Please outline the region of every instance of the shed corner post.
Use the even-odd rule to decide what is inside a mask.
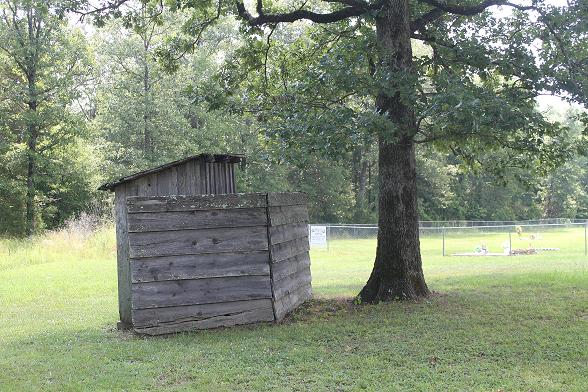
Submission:
[[[278,321],[276,310],[276,305],[274,281],[273,266],[272,248],[271,229],[271,223],[270,194],[269,192],[264,195],[265,202],[266,216],[267,242],[268,246],[269,277],[270,281],[271,297],[271,301],[273,314],[274,318],[274,322]]]
[[[117,324],[118,329],[128,329],[132,328],[131,301],[131,277],[129,251],[128,220],[128,210],[126,200],[126,186],[123,184],[115,188],[115,214],[116,230],[117,252],[118,299],[120,320]]]

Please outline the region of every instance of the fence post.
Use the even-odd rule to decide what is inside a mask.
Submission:
[[[584,256],[588,256],[588,219],[584,225]]]
[[[329,252],[329,247],[330,231],[330,225],[327,225],[326,228],[326,236],[327,248],[327,252]]]
[[[445,228],[443,228],[442,233],[442,255],[444,258],[445,254]]]
[[[513,231],[509,230],[509,255],[512,254],[512,232]]]

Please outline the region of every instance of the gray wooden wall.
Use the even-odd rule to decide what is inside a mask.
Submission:
[[[289,313],[312,296],[308,232],[308,214],[305,195],[295,193],[287,194],[269,194],[268,204],[269,214],[269,234],[272,282],[274,297],[274,308],[276,319],[280,320]]]
[[[149,197],[131,197],[126,199],[126,223],[128,242],[128,280],[118,283],[129,286],[121,291],[129,293],[129,309],[120,313],[129,313],[132,326],[139,333],[158,334],[279,319],[310,297],[310,261],[308,252],[306,199],[304,194],[233,194],[220,195]]]
[[[204,159],[197,159],[154,173],[145,176],[120,186],[125,185],[124,191],[127,196],[156,196],[179,195],[216,194],[220,194],[235,193],[235,163],[225,162],[208,162]],[[118,187],[115,191],[119,191]]]
[[[115,206],[118,272],[119,314],[122,326],[127,327],[132,326],[131,313],[131,277],[129,267],[129,258],[126,198],[136,196],[155,196],[216,194],[235,193],[235,163],[229,162],[211,162],[202,157],[121,184],[115,187]]]

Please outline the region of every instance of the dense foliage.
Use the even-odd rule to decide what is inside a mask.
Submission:
[[[218,19],[216,6],[196,7],[191,4],[129,1],[119,11],[81,20],[79,14],[65,12],[85,2],[25,0],[9,0],[0,4],[0,234],[21,235],[57,226],[80,212],[108,206],[108,196],[95,191],[100,182],[157,164],[201,152],[236,152],[248,155],[247,163],[238,180],[241,191],[298,190],[310,193],[312,222],[376,222],[378,189],[376,134],[387,129],[373,109],[373,89],[390,75],[373,75],[370,25],[353,21],[324,26],[301,23],[251,29],[230,18]],[[534,96],[516,85],[535,82],[534,88],[586,103],[586,64],[576,59],[586,58],[586,6],[582,1],[572,3],[573,12],[551,11],[550,22],[555,32],[569,26],[560,42],[538,27],[535,38],[544,43],[534,50],[521,50],[528,38],[516,34],[526,21],[514,13],[510,22],[491,22],[488,13],[476,17],[489,27],[475,37],[467,33],[473,26],[458,18],[444,21],[428,32],[439,42],[433,46],[414,40],[415,59],[423,71],[419,81],[422,94],[412,98],[422,116],[420,142],[417,148],[419,212],[422,220],[462,219],[503,220],[549,217],[588,218],[588,168],[582,147],[585,112],[577,108],[539,113]],[[527,61],[528,80],[513,76],[512,66]],[[512,43],[496,51],[485,43],[508,35]],[[568,64],[563,67],[559,45],[567,44]],[[466,138],[467,131],[476,128],[476,138]],[[442,30],[452,23],[452,35]]]

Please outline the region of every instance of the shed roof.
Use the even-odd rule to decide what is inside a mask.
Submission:
[[[118,180],[106,183],[100,186],[97,190],[112,190],[119,185],[135,180],[144,176],[160,172],[165,170],[188,162],[194,160],[201,159],[207,162],[220,162],[239,163],[245,161],[245,156],[240,154],[198,154],[181,159],[139,172],[120,178]]]

